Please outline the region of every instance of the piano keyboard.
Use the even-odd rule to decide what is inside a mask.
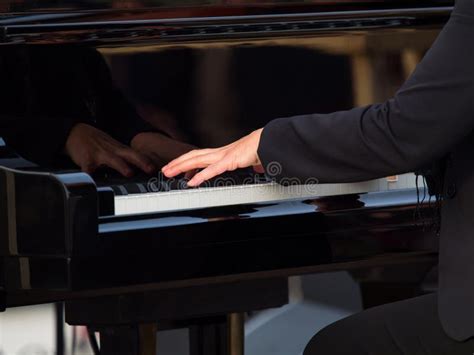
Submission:
[[[300,185],[284,186],[272,182],[218,187],[207,187],[191,189],[127,194],[115,196],[115,215],[161,212],[199,208],[225,206],[242,204],[257,203],[340,195],[382,191],[389,190],[412,188],[416,186],[415,174],[405,174],[397,176],[357,183]]]

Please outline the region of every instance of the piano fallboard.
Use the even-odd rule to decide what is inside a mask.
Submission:
[[[0,45],[37,44],[64,44],[107,45],[114,46],[127,44],[140,45],[151,43],[166,43],[170,44],[208,40],[224,40],[248,38],[265,38],[287,36],[299,36],[334,30],[372,30],[410,26],[427,26],[446,21],[453,7],[451,0],[406,2],[383,0],[325,2],[317,1],[310,2],[286,1],[277,3],[251,4],[225,4],[219,1],[212,4],[197,1],[189,6],[157,6],[123,8],[119,1],[97,6],[83,5],[76,1],[69,6],[45,5],[42,9],[34,2],[19,5],[11,4],[0,5]]]

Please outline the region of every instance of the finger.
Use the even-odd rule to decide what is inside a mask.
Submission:
[[[190,151],[173,160],[166,165],[162,168],[162,172],[164,173],[169,169],[174,168],[176,165],[181,163],[186,160],[202,155],[204,155],[212,153],[222,152],[222,153],[226,151],[230,148],[236,145],[241,141],[239,140],[233,142],[229,144],[218,148],[214,148],[200,149]]]
[[[185,172],[187,172],[195,169],[204,168],[219,161],[223,156],[223,154],[217,153],[210,153],[212,154],[201,155],[193,157],[178,164],[163,170],[163,172],[166,176],[170,178]]]
[[[189,159],[191,159],[198,156],[208,154],[216,150],[214,149],[199,149],[197,150],[192,150],[189,152],[184,154],[177,158],[173,160],[163,167],[163,171],[171,168]]]
[[[254,167],[253,165],[253,170],[257,173],[265,173],[265,169],[264,169],[263,165],[255,165]]]
[[[127,147],[118,151],[117,150],[117,154],[129,163],[130,163],[147,173],[150,174],[154,172],[155,166],[151,160],[146,156],[135,151]]]
[[[105,165],[117,171],[121,174],[126,177],[130,177],[133,175],[133,171],[126,161],[119,156],[115,154],[105,154],[100,158],[99,162],[98,160],[99,165]]]
[[[193,187],[198,186],[204,182],[227,171],[227,165],[225,162],[221,161],[221,162],[214,164],[208,166],[208,167],[197,174],[187,183],[188,186]]]

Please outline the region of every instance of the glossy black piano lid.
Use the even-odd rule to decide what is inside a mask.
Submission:
[[[120,128],[125,131],[135,118],[130,117],[128,123],[118,122],[109,110],[122,101],[130,103],[142,118],[175,139],[199,147],[213,147],[228,143],[276,118],[303,114],[330,112],[381,101],[391,96],[403,82],[430,46],[449,13],[427,7],[421,15],[417,10],[408,15],[401,10],[381,17],[377,14],[360,12],[353,18],[332,17],[316,20],[301,20],[290,22],[258,22],[251,24],[227,23],[222,26],[200,24],[200,28],[181,26],[161,28],[158,33],[145,34],[147,30],[108,31],[109,22],[89,33],[79,35],[76,42],[62,43],[61,39],[69,37],[67,31],[54,34],[61,44],[55,45],[49,34],[23,34],[24,44],[0,46],[1,69],[7,74],[2,81],[0,113],[14,123],[17,116],[22,125],[35,117],[44,119],[45,127],[41,132],[48,140],[48,132],[62,125],[64,119],[78,116],[86,122],[104,120],[103,130],[113,132]],[[90,110],[90,102],[97,103],[97,97],[109,94],[94,83],[96,76],[111,77],[125,97],[107,105],[99,116]],[[32,146],[22,155],[34,157],[38,147]],[[162,152],[164,161],[172,158],[174,153],[168,149]],[[70,166],[61,153],[56,164]],[[30,116],[25,122],[25,106]],[[116,2],[98,2],[106,6]]]
[[[274,37],[238,40],[198,41],[191,43],[181,42],[156,46],[104,48],[98,49],[106,59],[116,83],[145,119],[149,120],[168,133],[198,147],[214,147],[229,143],[254,129],[262,127],[272,119],[303,114],[333,112],[384,100],[392,95],[414,68],[436,36],[438,28],[434,27],[412,30],[402,27],[377,30],[341,31],[333,30],[314,35],[303,35],[291,37]]]
[[[102,9],[127,10],[164,8],[171,9],[204,7],[203,8],[213,9],[219,7],[250,10],[260,8],[260,11],[271,12],[278,12],[286,8],[307,6],[306,7],[316,6],[330,8],[360,8],[394,6],[412,7],[417,6],[448,4],[454,4],[453,0],[340,0],[275,0],[271,1],[267,0],[255,0],[251,1],[245,0],[159,0],[81,0],[50,0],[46,1],[28,0],[21,1],[15,0],[6,0],[1,2],[0,6],[0,10],[5,13],[28,12],[32,11],[51,12],[57,11],[60,12],[76,10],[97,10]]]

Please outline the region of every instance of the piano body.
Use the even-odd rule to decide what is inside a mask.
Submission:
[[[182,182],[138,174],[131,181],[108,172],[89,175],[68,166],[43,167],[20,157],[6,144],[0,150],[0,308],[65,301],[67,321],[71,324],[84,324],[101,330],[102,354],[146,354],[143,344],[157,328],[191,326],[193,354],[242,354],[242,312],[282,305],[288,300],[287,277],[336,270],[350,270],[362,283],[387,282],[417,285],[436,261],[437,236],[432,227],[434,213],[421,178],[408,174],[368,182],[333,184],[289,181],[288,187],[276,185],[266,178],[247,171],[232,174],[199,189],[186,189]],[[330,112],[386,99],[403,82],[426,51],[449,16],[451,3],[440,1],[368,1],[246,2],[193,0],[179,6],[171,2],[109,0],[99,2],[57,1],[51,2],[7,1],[0,4],[0,49],[3,54],[22,48],[54,48],[52,55],[71,47],[97,49],[105,59],[115,82],[143,119],[195,146],[220,146],[275,118],[313,112]]]

